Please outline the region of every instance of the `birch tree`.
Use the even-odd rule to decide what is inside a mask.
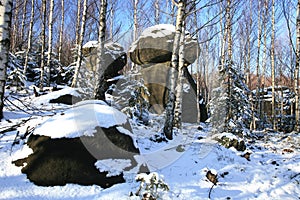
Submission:
[[[96,74],[96,84],[94,90],[94,95],[95,99],[104,100],[105,100],[106,84],[105,85],[104,75],[104,71],[106,67],[105,65],[104,54],[104,47],[106,28],[106,20],[107,4],[107,0],[101,0],[100,15],[100,21],[98,37],[97,57]]]
[[[51,70],[51,64],[52,54],[53,36],[53,16],[54,4],[54,0],[51,0],[50,3],[49,13],[48,28],[48,44],[47,61],[46,68],[47,86],[50,86]]]
[[[295,120],[296,122],[295,127],[295,131],[299,132],[300,131],[299,118],[299,74],[300,56],[300,0],[298,0],[297,9],[296,28],[296,61],[294,77],[294,81],[295,99]]]
[[[174,127],[180,129],[182,125],[181,119],[182,117],[182,106],[183,90],[184,72],[184,68],[185,46],[185,25],[183,21],[183,23],[180,38],[179,54],[178,71],[178,83],[176,89],[175,105],[174,110]]]
[[[160,3],[159,5],[160,1],[159,0],[155,0],[154,4],[155,10],[155,24],[159,24],[160,22]]]
[[[76,20],[75,39],[76,44],[79,44],[80,33],[80,29],[81,25],[80,27],[81,12],[81,0],[77,0],[77,16]]]
[[[25,25],[27,10],[27,4],[28,0],[25,0],[24,3],[23,7],[23,11],[21,25],[20,38],[21,42],[20,45],[20,49],[24,49],[21,47],[23,47],[24,39],[24,35]]]
[[[6,78],[6,70],[8,65],[8,61],[10,45],[10,27],[11,23],[12,5],[12,0],[1,0],[0,3],[0,121],[3,117],[3,111],[4,101],[3,103]]]
[[[65,13],[64,1],[66,0],[61,0],[61,23],[60,25],[59,40],[58,55],[58,59],[61,64],[62,58],[61,59],[62,54],[62,45],[63,41],[64,29]]]
[[[27,49],[26,47],[25,58],[24,69],[23,74],[26,75],[27,67],[29,58],[29,54],[31,50],[32,37],[33,31],[32,33],[33,29],[34,22],[35,8],[35,0],[31,0],[31,8],[30,21],[28,34]]]
[[[80,69],[82,61],[82,51],[83,41],[85,33],[85,27],[87,12],[87,1],[89,0],[84,0],[83,6],[83,10],[81,26],[80,30],[79,41],[77,45],[77,55],[76,66],[74,75],[73,80],[71,85],[72,87],[76,87],[76,85]]]
[[[40,84],[40,90],[43,90],[44,78],[45,59],[45,53],[46,29],[46,0],[42,0],[42,16],[41,39],[42,44],[41,53],[41,65]]]
[[[273,129],[276,130],[276,112],[275,108],[276,104],[275,99],[275,0],[272,0],[272,27],[271,44],[271,67],[272,85],[272,119]]]
[[[164,133],[167,139],[171,140],[173,137],[174,114],[175,100],[175,90],[177,79],[177,74],[179,67],[178,63],[179,55],[180,37],[182,33],[182,29],[184,21],[185,12],[186,6],[186,0],[179,0],[177,4],[178,8],[176,20],[176,27],[174,39],[173,43],[173,47],[171,61],[171,65],[169,71],[168,78],[169,76],[168,90],[169,88],[168,101],[166,107],[166,112],[164,128]]]
[[[133,17],[134,21],[133,34],[133,41],[136,41],[138,36],[138,10],[139,0],[134,0],[133,4],[134,8],[134,12]]]

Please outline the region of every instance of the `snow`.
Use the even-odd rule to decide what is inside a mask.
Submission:
[[[93,101],[84,101],[74,105],[74,107],[60,114],[54,116],[36,128],[33,134],[37,135],[41,135],[48,136],[52,138],[61,138],[63,137],[68,138],[72,138],[84,136],[93,136],[96,127],[99,126],[103,128],[108,128],[113,126],[125,124],[127,121],[127,116],[116,109],[106,105],[102,105],[103,101],[99,101],[99,104],[92,103]]]
[[[175,26],[171,24],[158,24],[147,28],[143,31],[139,37],[139,39],[132,43],[129,49],[129,52],[133,52],[136,47],[137,47],[137,43],[140,38],[146,38],[148,37],[157,38],[169,36],[175,33]],[[168,43],[173,43],[173,40],[167,40]],[[188,30],[187,32],[186,30],[186,34],[189,34]],[[193,40],[189,41],[192,42],[192,41]]]
[[[98,46],[98,41],[88,41],[87,43],[83,45],[83,48],[93,48]]]
[[[151,115],[150,126],[137,125],[130,121],[133,131],[132,136],[135,136],[136,143],[142,153],[137,159],[139,163],[145,162],[149,164],[153,173],[162,178],[171,190],[160,193],[162,199],[178,200],[193,199],[208,199],[208,193],[213,184],[205,177],[208,170],[218,175],[218,182],[211,191],[211,199],[300,199],[300,193],[300,137],[299,133],[263,132],[261,139],[248,139],[251,143],[245,151],[251,153],[249,161],[240,156],[245,152],[238,152],[233,149],[227,149],[214,142],[209,124],[201,124],[202,130],[197,129],[199,124],[183,123],[183,129],[177,131],[172,141],[158,143],[150,140],[152,136],[159,134],[163,126],[163,116]],[[108,106],[102,101],[91,100],[81,102],[71,107],[67,106],[52,116],[48,116],[48,112],[42,112],[38,115],[31,116],[30,120],[13,130],[7,131],[0,135],[0,199],[32,200],[49,199],[77,199],[82,200],[99,199],[103,200],[122,199],[136,200],[141,198],[134,196],[130,197],[130,193],[135,194],[141,184],[135,180],[138,174],[132,171],[124,173],[125,183],[115,185],[109,188],[105,189],[95,185],[85,186],[74,184],[68,184],[64,186],[45,187],[37,186],[30,182],[21,171],[21,167],[16,167],[11,161],[24,157],[33,152],[20,137],[25,133],[28,127],[36,127],[34,134],[48,134],[52,137],[73,137],[83,134],[81,126],[90,127],[91,131],[99,124],[109,127],[115,124],[122,124],[127,122],[126,116],[118,111]],[[108,159],[94,163],[101,171],[108,170],[110,175],[120,174],[130,164],[129,160]],[[25,114],[20,111],[12,111],[4,107],[6,120],[1,121],[0,130],[4,130],[11,125],[19,123],[23,120],[28,118],[29,114]],[[225,133],[219,136],[235,137],[229,133]],[[24,102],[33,100],[24,98]],[[143,173],[143,177],[150,178]],[[19,131],[19,137],[15,136]]]
[[[166,35],[170,35],[174,33],[175,31],[175,26],[171,24],[159,24],[150,27],[144,30],[140,37],[140,38],[147,37],[151,37],[155,38],[160,37],[165,37]]]
[[[128,159],[107,159],[103,160],[98,160],[95,164],[95,165],[100,172],[108,172],[108,177],[112,176],[116,176],[121,174],[124,170],[126,167],[130,167],[131,165],[131,161]]]
[[[68,94],[69,94],[76,97],[80,97],[79,89],[77,88],[66,87],[60,90],[49,93],[35,98],[36,99],[33,99],[34,104],[38,105],[50,103],[48,102],[52,99],[56,99],[61,96]]]

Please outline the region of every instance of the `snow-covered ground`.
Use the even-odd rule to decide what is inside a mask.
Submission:
[[[184,124],[182,134],[177,134],[171,142],[164,142],[158,143],[154,141],[162,127],[162,118],[158,116],[152,116],[151,124],[147,126],[132,124],[132,128],[142,155],[138,159],[148,163],[150,169],[158,174],[171,189],[160,194],[161,199],[208,199],[210,193],[211,199],[300,199],[300,135],[293,133],[286,134],[282,133],[257,133],[259,139],[248,139],[250,144],[245,152],[238,152],[233,149],[227,149],[217,144],[212,140],[209,125],[201,124],[203,130],[198,130],[199,124]],[[0,123],[0,199],[28,199],[32,200],[49,199],[84,199],[88,200],[95,199],[107,200],[124,199],[141,199],[130,194],[135,194],[139,188],[140,183],[135,181],[136,174],[131,172],[125,173],[126,183],[118,184],[104,190],[98,185],[84,186],[73,184],[68,184],[64,186],[44,187],[33,185],[21,171],[21,167],[17,167],[11,162],[31,153],[31,149],[26,146],[21,138],[24,134],[50,118],[56,118],[73,106],[54,104],[48,104],[47,98],[43,97],[38,98],[25,96],[18,96],[19,100],[10,94],[11,105],[5,107],[4,118]],[[213,183],[208,180],[206,175],[209,170],[218,175],[218,182],[212,189]],[[251,153],[249,161],[241,156],[247,152]]]

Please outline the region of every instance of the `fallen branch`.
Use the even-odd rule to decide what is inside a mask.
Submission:
[[[22,120],[21,122],[13,125],[0,131],[0,134],[5,134],[3,133],[8,132],[13,131],[17,129],[17,127],[19,127],[27,122],[32,119],[32,116],[27,119]]]

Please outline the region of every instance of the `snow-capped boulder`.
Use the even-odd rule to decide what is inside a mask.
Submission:
[[[75,105],[74,108],[68,110],[63,114],[54,116],[36,128],[34,132],[28,138],[27,144],[34,152],[27,157],[13,162],[19,166],[23,166],[22,172],[26,174],[28,178],[37,185],[47,186],[62,185],[69,183],[75,183],[83,185],[88,185],[97,184],[104,188],[110,187],[115,184],[124,182],[123,171],[131,170],[134,168],[138,168],[138,164],[134,157],[139,154],[139,150],[136,145],[126,115],[100,101],[84,101]],[[127,165],[120,171],[116,174],[110,175],[108,171],[103,170],[105,166],[101,167],[100,162],[107,159],[127,160]]]
[[[105,50],[104,51],[105,68],[104,75],[107,79],[115,77],[119,75],[119,71],[121,71],[126,64],[127,62],[127,55],[123,48],[120,44],[116,43],[109,42],[104,45]],[[96,41],[88,41],[83,47],[83,51],[85,58],[85,63],[86,67],[94,71],[96,70],[97,58],[97,48],[98,42]]]
[[[173,42],[175,34],[175,26],[168,24],[160,24],[158,25],[152,26],[144,30],[141,35],[131,46],[129,50],[129,55],[131,60],[135,63],[139,65],[153,63],[161,63],[171,61],[172,52],[173,48]],[[186,31],[185,55],[185,63],[188,65],[194,62],[198,56],[200,51],[199,46],[196,39],[192,38],[190,34]],[[147,65],[143,65],[143,67],[147,67]]]

